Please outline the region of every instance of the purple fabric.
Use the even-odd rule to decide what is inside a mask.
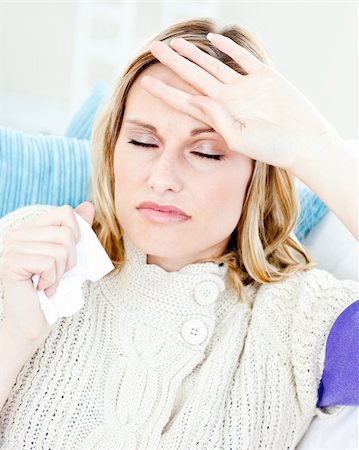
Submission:
[[[335,405],[351,405],[355,406],[359,405],[359,299],[344,310],[335,321],[327,340],[325,361],[322,379],[319,388],[318,393],[319,399],[317,403],[317,407],[321,407]]]

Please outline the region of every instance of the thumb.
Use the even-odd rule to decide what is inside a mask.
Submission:
[[[94,219],[95,213],[94,205],[91,202],[87,201],[85,201],[77,206],[74,210],[79,215],[88,222],[91,227]]]

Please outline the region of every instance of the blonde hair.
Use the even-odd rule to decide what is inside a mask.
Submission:
[[[248,183],[240,220],[231,235],[226,251],[222,256],[209,260],[219,264],[224,262],[228,264],[228,281],[242,298],[243,286],[253,282],[268,283],[280,281],[296,271],[308,270],[316,264],[305,249],[296,238],[293,231],[299,216],[299,204],[293,176],[285,170],[255,160],[252,176]],[[95,122],[92,138],[92,198],[95,208],[95,217],[93,228],[112,261],[116,271],[120,270],[125,260],[125,253],[122,239],[123,230],[116,216],[114,200],[114,175],[113,160],[114,150],[122,122],[128,93],[136,78],[148,67],[158,62],[147,48],[152,40],[159,40],[168,43],[175,37],[181,37],[191,42],[204,51],[243,75],[247,74],[241,66],[211,44],[206,37],[209,32],[223,34],[248,50],[265,64],[271,64],[264,49],[250,33],[239,26],[231,25],[221,29],[212,19],[201,18],[182,22],[171,26],[157,35],[139,51],[138,55],[131,61],[118,80],[112,95]]]

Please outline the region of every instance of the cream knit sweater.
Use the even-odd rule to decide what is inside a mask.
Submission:
[[[287,280],[269,285],[253,285],[245,287],[245,297],[239,301],[234,292],[225,285],[227,268],[213,263],[193,264],[171,273],[146,262],[146,255],[137,249],[126,236],[124,243],[128,260],[119,275],[110,274],[95,283],[86,282],[83,288],[86,304],[77,314],[59,320],[44,343],[22,368],[0,415],[0,448],[9,450],[32,449],[71,450],[105,449],[202,450],[257,450],[264,449],[279,450],[294,449],[308,427],[315,414],[336,414],[342,407],[316,408],[317,392],[324,364],[326,338],[337,316],[358,297],[358,282],[339,280],[327,272],[316,268],[293,275]],[[50,209],[44,205],[19,209],[0,220],[0,242],[4,232]],[[0,321],[4,317],[0,302]]]

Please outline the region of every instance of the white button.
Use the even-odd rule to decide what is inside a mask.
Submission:
[[[218,296],[219,292],[219,288],[216,282],[212,281],[204,281],[197,286],[194,291],[194,297],[197,302],[201,305],[208,305],[215,301]]]
[[[205,324],[201,320],[197,319],[190,319],[183,324],[182,331],[182,335],[185,341],[191,344],[200,344],[206,339],[207,335],[207,328]]]

